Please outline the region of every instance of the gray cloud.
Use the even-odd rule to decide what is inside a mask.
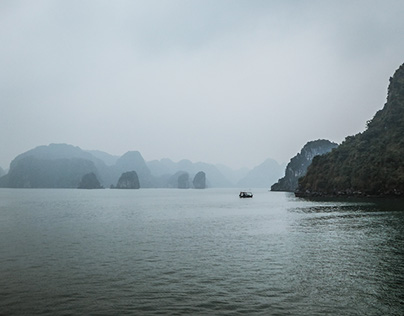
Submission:
[[[366,123],[385,102],[388,79],[403,61],[404,43],[401,35],[404,29],[404,22],[400,14],[404,8],[402,1],[369,2],[365,1],[154,1],[3,1],[0,6],[0,64],[2,71],[0,75],[0,165],[6,167],[14,156],[37,145],[53,142],[66,142],[88,149],[98,149],[119,155],[128,150],[138,149],[147,159],[158,159],[166,156],[175,160],[186,158],[196,161],[219,162],[235,166],[255,166],[269,157],[286,162],[309,140],[324,138],[339,142],[346,136],[362,131]]]

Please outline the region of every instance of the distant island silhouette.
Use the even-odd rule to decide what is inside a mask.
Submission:
[[[201,189],[209,187],[271,187],[271,191],[294,191],[297,197],[360,196],[384,196],[404,197],[404,63],[396,71],[390,79],[386,104],[367,124],[367,130],[354,136],[349,136],[339,145],[326,140],[309,141],[296,156],[292,158],[286,168],[272,159],[268,159],[251,170],[242,169],[235,171],[223,165],[216,165],[199,162],[195,163],[185,159],[175,163],[169,159],[153,160],[146,163],[139,151],[129,151],[120,157],[99,151],[86,151],[76,146],[65,144],[52,144],[45,146],[39,146],[17,156],[11,163],[7,175],[0,167],[0,187],[17,188],[98,188],[106,187],[127,188],[176,188],[187,189],[192,188]]]
[[[241,184],[248,183],[250,187],[267,187],[283,173],[283,166],[271,159],[251,170],[243,169],[237,171],[222,165],[216,165],[200,162],[194,163],[185,159],[175,163],[168,158],[146,162],[139,151],[130,151],[119,157],[100,151],[86,151],[76,146],[65,144],[51,144],[36,147],[15,157],[11,163],[7,174],[0,176],[0,187],[17,188],[87,188],[91,189],[102,188],[163,188],[202,189],[212,187],[236,187]],[[130,176],[129,172],[135,172],[137,176],[130,180],[126,178]]]

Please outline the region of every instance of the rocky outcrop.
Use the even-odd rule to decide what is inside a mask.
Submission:
[[[139,179],[137,173],[134,171],[129,171],[131,172],[126,172],[121,175],[116,186],[117,189],[139,189],[140,187]]]
[[[178,188],[181,189],[188,189],[190,187],[189,180],[189,174],[187,172],[183,172],[178,178]]]
[[[199,171],[195,176],[193,180],[193,185],[195,189],[205,189],[206,187],[206,175],[203,171]]]
[[[96,173],[97,171],[93,162],[85,159],[74,158],[68,159],[40,159],[33,156],[27,156],[12,162],[8,174],[1,178],[0,183],[2,187],[19,188],[77,188],[83,175],[92,172]]]
[[[133,170],[137,173],[139,180],[140,186],[143,188],[151,188],[156,187],[155,180],[150,171],[147,165],[140,152],[136,151],[129,151],[123,155],[118,159],[113,167],[113,169],[116,175],[116,180],[123,172],[127,172],[129,170]]]
[[[203,170],[206,175],[206,180],[207,186],[212,187],[231,187],[235,185],[227,179],[215,165],[209,164],[201,162],[194,163],[189,160],[184,159],[178,162],[174,162],[169,159],[165,158],[160,160],[154,160],[147,163],[147,167],[148,166],[153,176],[154,176],[160,180],[159,185],[161,187],[172,187],[170,176],[175,174],[179,172],[188,172],[189,175],[194,175]]]
[[[282,191],[293,192],[297,189],[298,185],[298,179],[306,174],[308,167],[312,162],[312,161],[315,156],[322,155],[329,152],[338,146],[336,143],[331,142],[328,140],[321,139],[321,140],[312,141],[307,143],[297,155],[291,159],[286,168],[284,177],[278,180],[279,181],[271,186],[271,191]]]
[[[107,166],[100,160],[96,158],[89,153],[85,152],[78,147],[66,144],[51,144],[47,146],[39,146],[19,155],[11,162],[8,174],[0,178],[0,187],[23,188],[77,188],[83,175],[93,171],[101,181],[107,178]]]
[[[296,196],[349,196],[353,195],[370,196],[399,196],[404,197],[404,63],[390,79],[387,101],[382,110],[376,113],[372,120],[368,121],[366,130],[354,136],[350,136],[336,149],[326,155],[315,157],[304,178],[300,180]]]
[[[80,189],[98,189],[102,188],[99,181],[96,176],[95,173],[91,172],[84,175],[81,180],[78,187]]]

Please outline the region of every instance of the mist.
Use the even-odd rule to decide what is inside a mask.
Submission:
[[[1,1],[0,9],[0,65],[2,69],[0,76],[0,165],[5,169],[15,156],[36,146],[51,143],[70,143],[85,149],[98,149],[114,155],[121,155],[129,150],[139,150],[147,161],[168,157],[176,161],[186,158],[191,160],[225,164],[235,168],[257,166],[269,157],[283,164],[296,154],[307,141],[323,138],[339,143],[347,136],[363,131],[366,123],[385,103],[388,79],[403,61],[404,44],[402,33],[404,29],[403,2],[390,0],[381,2],[353,1],[55,1]]]

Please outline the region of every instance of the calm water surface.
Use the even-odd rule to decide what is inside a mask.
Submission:
[[[398,201],[362,202],[311,202],[299,199],[290,194],[254,190],[254,199],[239,199],[237,189],[182,190],[147,189],[141,190],[24,190],[0,189],[0,315],[7,315],[225,315],[404,315],[404,205]]]

